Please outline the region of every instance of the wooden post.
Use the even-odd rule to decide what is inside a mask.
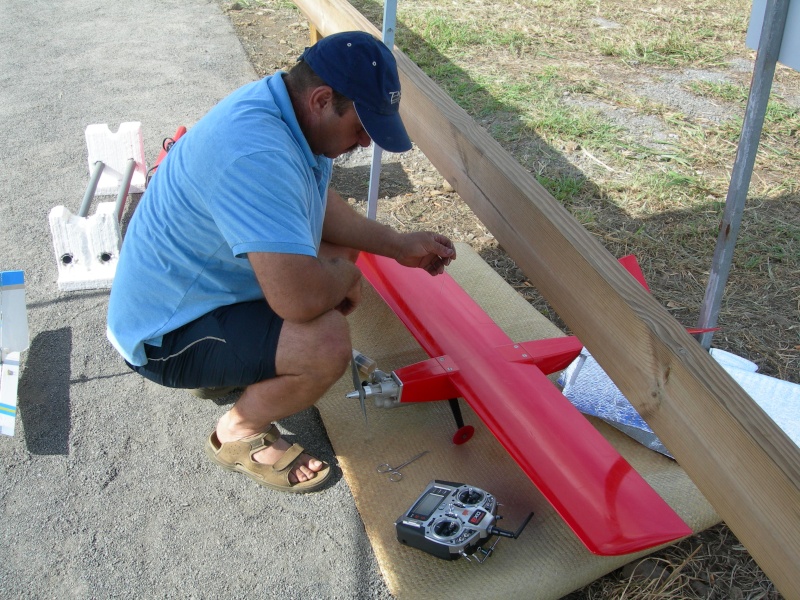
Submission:
[[[800,598],[800,450],[703,349],[616,261],[552,196],[407,57],[395,49],[402,85],[401,113],[410,136],[503,246],[586,346],[671,452],[785,597]],[[379,31],[345,0],[294,0],[297,5],[325,36],[343,30],[365,30],[379,38]]]
[[[310,45],[314,45],[324,37],[319,31],[314,24],[310,22],[309,24],[310,40]]]

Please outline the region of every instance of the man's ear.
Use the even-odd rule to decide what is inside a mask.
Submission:
[[[333,100],[333,91],[331,87],[326,85],[324,85],[313,89],[309,94],[307,100],[307,105],[311,113],[316,115],[320,114],[325,110],[327,106],[332,104]]]

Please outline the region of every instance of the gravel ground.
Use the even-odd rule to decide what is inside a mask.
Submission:
[[[163,138],[181,124],[190,126],[223,96],[256,76],[229,22],[216,2],[197,0],[124,3],[78,0],[68,3],[1,3],[0,13],[0,137],[4,141],[0,185],[0,270],[25,270],[31,346],[23,355],[16,437],[0,437],[0,598],[241,598],[245,596],[295,598],[389,598],[349,490],[340,474],[320,493],[296,497],[271,491],[212,465],[203,455],[203,440],[233,397],[216,403],[151,385],[129,371],[104,337],[108,291],[58,292],[56,266],[47,216],[52,206],[64,205],[76,212],[89,179],[83,129],[94,123],[142,122],[147,160],[153,163]],[[336,459],[317,412],[311,410],[280,423],[285,432],[328,461]]]
[[[0,270],[23,269],[26,275],[32,346],[23,356],[16,438],[0,437],[0,597],[19,598],[211,598],[237,598],[249,593],[267,597],[304,598],[389,598],[347,486],[340,475],[319,494],[296,497],[272,492],[209,464],[202,452],[204,437],[235,396],[216,403],[155,387],[129,372],[104,338],[107,291],[59,293],[47,212],[58,204],[76,211],[88,179],[83,129],[91,123],[143,122],[147,160],[152,163],[163,139],[180,124],[190,126],[211,106],[241,84],[293,62],[309,33],[296,10],[232,10],[240,40],[223,11],[237,5],[219,0],[145,0],[134,5],[78,0],[69,4],[0,3],[0,131],[3,139],[0,212]],[[381,194],[391,198],[383,207],[393,225],[419,224],[415,199],[448,207],[449,218],[460,218],[455,234],[480,247],[494,243],[418,151],[388,159]],[[283,430],[326,460],[336,459],[316,411],[309,411],[281,423]],[[681,92],[680,81],[698,74],[686,71],[644,86],[662,100],[673,97],[700,119],[719,120],[719,107]],[[666,135],[656,120],[598,104],[612,118],[647,133],[657,145]],[[369,170],[360,163],[339,171],[337,184],[345,195],[363,198]],[[734,540],[726,542],[727,555],[718,548],[715,537],[704,542],[716,558],[746,553]],[[574,597],[613,597],[616,593],[593,590]],[[742,572],[739,556],[723,571]],[[425,227],[444,228],[434,213]],[[715,576],[719,561],[700,565]],[[587,102],[574,96],[565,102]]]

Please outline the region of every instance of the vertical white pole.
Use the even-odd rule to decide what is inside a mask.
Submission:
[[[372,159],[370,173],[370,180],[367,201],[367,217],[371,219],[376,219],[377,211],[377,200],[381,167],[382,150],[377,144],[373,143],[372,150]],[[383,43],[391,50],[393,49],[396,23],[396,14],[397,0],[385,0],[383,20]]]

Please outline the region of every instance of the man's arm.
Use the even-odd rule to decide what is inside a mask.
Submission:
[[[255,252],[247,254],[266,299],[273,310],[286,321],[300,323],[310,321],[334,308],[346,315],[356,306],[360,298],[360,272],[351,261],[341,257],[319,258],[303,255]]]
[[[451,241],[443,235],[427,232],[400,233],[387,226],[367,218],[354,210],[333,190],[329,188],[323,231],[323,240],[330,243],[393,258],[402,265],[423,268],[433,275],[443,272],[445,266],[457,256]]]

